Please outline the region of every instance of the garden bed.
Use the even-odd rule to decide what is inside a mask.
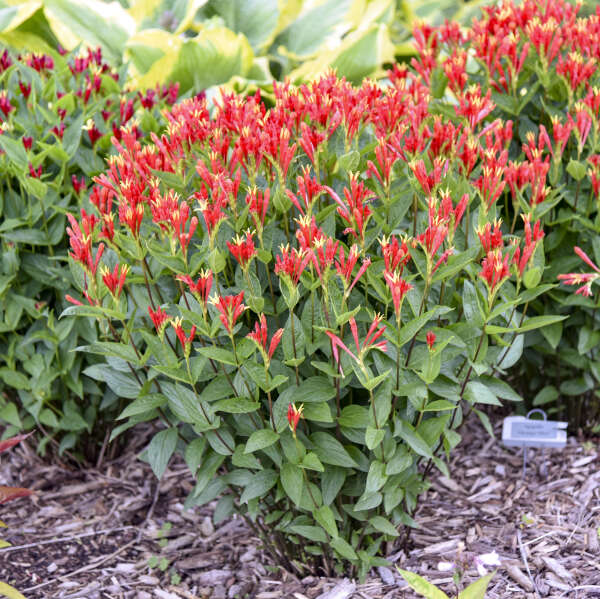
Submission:
[[[9,505],[2,516],[9,528],[3,536],[14,546],[0,551],[0,579],[12,583],[29,598],[97,598],[104,597],[186,599],[211,597],[324,599],[416,597],[392,569],[380,569],[350,594],[352,582],[310,576],[300,580],[270,566],[269,559],[242,520],[233,519],[213,526],[210,506],[188,512],[182,510],[185,497],[194,484],[183,462],[173,462],[156,490],[156,481],[149,467],[132,457],[141,451],[151,431],[142,429],[123,456],[97,470],[75,471],[40,462],[25,444],[18,448],[0,465],[1,482],[37,489],[36,496]],[[397,546],[388,548],[388,557],[403,568],[418,572],[451,594],[455,590],[450,575],[437,571],[437,562],[453,560],[462,542],[465,557],[497,550],[504,564],[490,585],[490,598],[525,597],[587,598],[600,595],[600,476],[596,441],[570,441],[565,450],[530,451],[529,467],[522,481],[522,454],[485,436],[477,424],[472,423],[451,462],[452,481],[437,477],[415,515],[421,528],[412,532],[408,553]],[[165,573],[147,564],[164,558],[170,563]],[[476,572],[471,568],[466,579],[476,579]]]

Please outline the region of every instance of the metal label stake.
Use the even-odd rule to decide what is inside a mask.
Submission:
[[[502,439],[504,446],[523,447],[523,468],[522,479],[526,477],[528,447],[544,448],[548,447],[565,448],[567,437],[566,429],[568,422],[549,421],[544,410],[537,408],[528,412],[527,416],[512,416],[505,418],[503,424]],[[537,413],[541,414],[543,419],[531,419],[530,416]]]

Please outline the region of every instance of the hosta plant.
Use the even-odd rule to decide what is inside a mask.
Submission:
[[[400,67],[391,73],[388,88],[368,82],[357,88],[331,74],[301,88],[275,84],[275,105],[267,110],[258,95],[246,99],[225,93],[210,113],[203,99],[184,100],[168,114],[168,132],[146,144],[125,133],[108,171],[96,179],[89,207],[68,219],[72,261],[81,290],[60,320],[94,322],[100,340],[78,349],[108,360],[83,372],[110,387],[123,407],[115,434],[142,421],[159,420],[161,424],[145,455],[159,478],[175,450],[182,453],[198,482],[186,505],[201,505],[218,497],[216,521],[239,512],[264,542],[274,561],[297,573],[352,567],[362,574],[383,562],[385,543],[413,524],[411,514],[433,468],[449,474],[444,458],[461,440],[457,429],[471,411],[490,429],[483,406],[521,398],[493,373],[499,362],[515,364],[522,347],[509,341],[519,329],[514,314],[548,288],[532,284],[530,272],[542,257],[543,230],[528,214],[520,234],[504,235],[495,219],[494,177],[480,157],[503,153],[511,138],[510,123],[481,124],[494,104],[477,90],[469,90],[456,110],[459,126],[429,112],[429,87],[413,72]],[[520,326],[531,329],[557,321],[557,317],[524,318]]]
[[[64,296],[72,286],[72,276],[67,260],[66,212],[78,209],[93,177],[105,168],[104,158],[112,152],[111,137],[121,138],[121,127],[128,127],[129,134],[138,136],[161,128],[159,110],[176,99],[177,89],[162,88],[140,93],[123,90],[123,74],[112,70],[103,60],[100,49],[63,56],[0,53],[0,391],[0,419],[14,427],[6,434],[35,427],[46,432],[41,447],[56,435],[60,451],[73,448],[78,455],[96,455],[106,432],[104,423],[113,423],[115,413],[106,419],[101,415],[117,409],[118,398],[102,386],[80,376],[88,360],[72,351],[75,347],[97,340],[96,330],[84,321],[58,321],[57,316],[65,307]],[[77,443],[82,432],[88,436],[84,443]]]
[[[515,314],[518,324],[526,315],[565,314],[569,319],[513,339],[525,348],[522,359],[510,374],[521,392],[532,403],[569,420],[574,429],[598,430],[600,426],[600,403],[598,396],[600,365],[599,296],[592,293],[590,278],[578,273],[583,265],[572,249],[576,246],[596,264],[600,261],[600,221],[599,217],[600,171],[600,49],[597,42],[600,20],[599,12],[581,16],[581,6],[561,0],[545,0],[541,3],[526,1],[517,5],[509,2],[485,8],[483,17],[466,30],[455,29],[452,37],[445,28],[422,28],[416,39],[420,41],[418,58],[414,63],[426,80],[430,81],[441,110],[448,114],[448,108],[476,86],[496,105],[485,121],[490,124],[497,118],[514,120],[513,140],[503,153],[485,158],[487,168],[498,173],[494,189],[505,233],[518,230],[522,214],[531,214],[552,232],[544,239],[545,263],[540,262],[534,279],[555,285],[558,275],[571,274],[563,282],[572,284],[585,283],[576,294],[567,286],[561,285]]]

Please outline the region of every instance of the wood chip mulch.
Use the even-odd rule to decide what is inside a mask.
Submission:
[[[13,546],[0,550],[0,580],[16,586],[29,599],[280,599],[412,599],[416,596],[392,567],[375,569],[364,584],[346,579],[330,579],[310,576],[300,580],[273,566],[257,540],[240,518],[213,525],[211,506],[184,512],[183,501],[193,485],[184,463],[175,461],[158,485],[148,466],[134,457],[142,447],[130,448],[122,457],[98,470],[77,471],[43,463],[25,443],[13,450],[0,465],[0,483],[37,489],[36,496],[4,505],[0,517],[9,526],[0,533]],[[457,594],[451,575],[437,570],[438,562],[461,560],[467,565],[464,583],[477,579],[472,557],[496,550],[503,562],[490,586],[489,599],[550,597],[572,599],[600,597],[600,473],[598,440],[579,442],[571,438],[565,450],[529,450],[527,472],[522,480],[522,451],[504,447],[473,423],[464,431],[463,442],[450,461],[451,479],[438,477],[422,500],[415,517],[421,528],[413,531],[407,552],[390,544],[387,558],[401,567],[418,573],[440,586],[450,597]]]

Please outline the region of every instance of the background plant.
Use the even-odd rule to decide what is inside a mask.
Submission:
[[[56,435],[60,451],[74,448],[83,432],[87,439],[75,449],[91,457],[97,453],[106,433],[104,415],[116,408],[117,396],[105,387],[80,375],[90,360],[71,351],[77,346],[97,340],[96,330],[85,321],[59,322],[55,316],[65,308],[64,296],[74,283],[67,259],[66,212],[77,209],[93,177],[105,168],[104,158],[111,152],[111,137],[121,138],[121,127],[125,126],[136,136],[161,129],[158,118],[160,108],[173,103],[177,95],[176,88],[160,88],[139,94],[122,90],[123,72],[113,71],[102,59],[101,50],[55,57],[29,53],[18,58],[5,51],[0,55],[0,170],[0,228],[1,248],[0,273],[0,418],[9,424],[6,435],[36,427],[47,433],[41,441],[40,450]],[[114,412],[107,422],[114,421]]]
[[[174,0],[124,0],[120,3],[95,0],[12,0],[7,3],[0,2],[0,41],[15,48],[48,52],[61,46],[73,51],[78,45],[101,46],[109,63],[115,66],[130,62],[130,73],[137,88],[154,87],[157,83],[178,82],[182,93],[192,89],[195,93],[227,82],[238,91],[252,92],[259,85],[265,92],[270,90],[272,80],[290,77],[294,82],[308,80],[333,66],[339,74],[358,84],[365,77],[380,77],[384,64],[415,55],[411,42],[412,28],[418,18],[437,25],[454,16],[462,22],[468,22],[479,10],[480,1],[466,3],[456,0],[440,2],[406,2],[398,0]]]
[[[487,159],[489,169],[499,169],[495,191],[504,221],[503,230],[512,232],[519,223],[522,214],[531,212],[553,231],[544,240],[546,262],[540,261],[535,279],[553,284],[559,274],[582,268],[580,259],[572,250],[576,245],[597,264],[600,259],[598,194],[600,190],[599,110],[600,106],[597,33],[600,22],[597,12],[579,17],[580,7],[559,0],[548,0],[540,7],[535,2],[525,2],[519,6],[509,3],[484,9],[484,16],[463,33],[461,46],[448,37],[445,29],[423,29],[421,35],[419,69],[436,89],[441,111],[458,99],[470,86],[477,85],[497,105],[487,118],[490,123],[497,117],[514,120],[513,138],[505,153]],[[587,285],[574,295],[568,287],[557,287],[514,314],[517,324],[527,314],[566,314],[568,319],[538,331],[516,336],[511,343],[524,345],[524,357],[509,374],[527,401],[568,419],[575,429],[598,430],[600,411],[598,397],[600,332],[598,328],[598,295],[592,295],[591,285]]]
[[[471,410],[492,430],[480,404],[500,405],[499,398],[517,401],[521,398],[493,373],[499,362],[513,364],[520,358],[521,346],[509,343],[516,333],[556,322],[560,317],[546,315],[513,324],[515,310],[549,289],[532,280],[543,251],[541,226],[529,214],[520,231],[505,236],[495,223],[496,197],[488,191],[495,181],[481,157],[504,153],[511,139],[510,122],[482,123],[495,105],[476,89],[464,94],[454,114],[460,125],[430,111],[430,90],[419,74],[397,66],[387,88],[368,82],[357,88],[331,74],[301,87],[274,84],[275,105],[267,110],[258,95],[245,98],[224,93],[210,114],[205,100],[195,98],[176,105],[168,115],[168,133],[145,145],[126,133],[107,173],[97,177],[89,208],[69,220],[71,255],[81,293],[62,316],[95,319],[100,340],[78,350],[112,358],[110,363],[88,367],[84,372],[120,392],[123,408],[115,434],[142,421],[161,420],[163,429],[152,438],[146,457],[159,478],[174,451],[181,451],[198,482],[186,505],[201,505],[219,496],[215,519],[240,512],[263,540],[274,560],[292,571],[334,571],[341,562],[362,573],[381,563],[382,542],[399,536],[399,526],[414,524],[410,515],[433,467],[449,474],[443,456],[461,441],[457,429]]]

